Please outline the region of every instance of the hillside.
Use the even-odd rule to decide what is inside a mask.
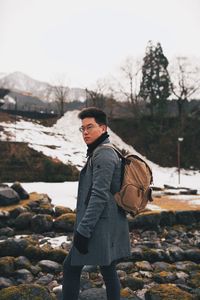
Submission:
[[[200,170],[200,119],[187,116],[185,116],[180,126],[180,120],[176,117],[161,118],[157,117],[152,118],[147,116],[144,116],[139,118],[126,118],[110,119],[109,123],[112,130],[123,139],[123,141],[132,146],[140,153],[145,156],[150,160],[159,165],[165,167],[173,167],[177,166],[177,145],[178,137],[183,137],[183,141],[181,144],[181,167],[187,169],[193,169]]]
[[[79,173],[76,167],[70,165],[66,165],[58,160],[47,157],[42,153],[28,147],[27,143],[4,142],[0,141],[0,151],[1,155],[0,160],[0,182],[12,182],[17,181],[26,182],[39,181],[52,182],[73,181],[78,179],[78,175]]]

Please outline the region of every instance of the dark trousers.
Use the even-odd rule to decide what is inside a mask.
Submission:
[[[83,266],[72,266],[71,263],[71,251],[70,251],[64,262],[63,277],[63,281],[62,292],[63,300],[78,300],[79,293],[80,287],[80,280],[81,272],[83,268]],[[105,283],[107,296],[107,300],[120,300],[120,283],[116,270],[116,263],[114,262],[107,266],[100,266],[100,271],[103,277]]]

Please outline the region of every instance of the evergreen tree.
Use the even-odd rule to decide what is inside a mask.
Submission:
[[[167,70],[168,65],[168,61],[166,57],[163,52],[160,42],[155,47],[150,40],[146,50],[146,54],[143,60],[142,73],[142,79],[140,87],[140,91],[139,95],[149,104],[152,116],[154,113],[156,107],[160,113],[164,114],[166,107],[166,99],[170,96],[171,92],[171,83],[169,74]]]

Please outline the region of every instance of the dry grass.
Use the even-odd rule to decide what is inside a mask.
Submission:
[[[183,200],[177,199],[179,200],[171,198],[173,196],[170,196],[170,198],[167,196],[162,196],[160,197],[154,197],[154,201],[151,203],[158,206],[163,209],[175,211],[178,210],[200,210],[200,204],[195,205],[190,203],[190,201]]]
[[[11,205],[4,207],[6,206],[0,206],[0,210],[3,211],[11,211],[16,208],[20,206],[25,206],[30,202],[35,201],[33,202],[38,201],[39,201],[43,199],[44,194],[39,194],[35,192],[31,193],[28,195],[30,196],[29,199],[25,200],[21,200],[18,204]]]

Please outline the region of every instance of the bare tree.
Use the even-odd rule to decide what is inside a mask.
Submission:
[[[132,104],[137,104],[138,102],[138,95],[137,91],[138,85],[139,76],[141,71],[141,67],[142,65],[140,61],[135,59],[131,57],[127,57],[124,63],[121,65],[120,70],[126,82],[123,85],[121,82],[120,86],[121,92],[126,96],[128,101]]]
[[[62,79],[58,79],[60,80],[57,80],[56,84],[52,85],[49,85],[48,89],[50,90],[47,93],[48,96],[51,100],[56,102],[57,104],[59,115],[62,116],[64,115],[64,104],[69,101],[68,95],[69,97],[69,91],[70,89],[64,84],[64,80]]]
[[[171,70],[172,86],[172,91],[174,95],[177,99],[177,103],[178,107],[179,117],[181,117],[183,110],[184,103],[185,103],[195,97],[197,97],[198,93],[200,90],[200,66],[193,65],[189,58],[185,57],[176,57],[175,61]]]

